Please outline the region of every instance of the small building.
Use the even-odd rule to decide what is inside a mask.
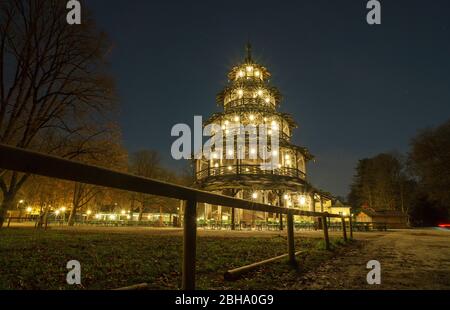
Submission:
[[[367,207],[363,207],[361,211],[356,215],[356,222],[363,223],[370,223],[382,225],[386,225],[386,228],[391,229],[397,229],[408,228],[408,216],[404,214],[400,211],[394,210],[375,210],[371,208]]]

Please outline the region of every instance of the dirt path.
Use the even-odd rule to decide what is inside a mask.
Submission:
[[[415,289],[450,289],[450,231],[426,230],[403,230],[374,235],[369,238],[365,235],[354,235],[358,239],[363,241],[358,246],[353,248],[344,254],[312,271],[305,274],[299,284],[298,289],[398,289],[402,290]],[[382,285],[368,285],[366,279],[367,273],[366,264],[371,260],[378,260],[381,265]]]

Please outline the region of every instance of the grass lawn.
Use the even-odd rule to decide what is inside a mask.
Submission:
[[[182,239],[179,235],[153,235],[138,233],[104,233],[93,231],[61,230],[37,231],[31,229],[19,228],[0,230],[0,289],[111,289],[145,282],[150,284],[152,289],[180,289],[181,279]],[[297,271],[289,267],[286,261],[275,262],[265,266],[237,281],[229,282],[223,280],[223,274],[226,270],[286,253],[286,237],[276,235],[261,237],[216,237],[206,236],[198,238],[197,249],[197,289],[288,289],[297,282],[302,273],[316,267],[353,244],[344,245],[341,239],[332,239],[335,249],[330,252],[323,250],[323,241],[319,239],[296,238],[296,250],[305,250],[305,253],[299,256],[300,267]],[[66,284],[66,263],[71,260],[80,260],[82,271],[82,286],[74,287]]]

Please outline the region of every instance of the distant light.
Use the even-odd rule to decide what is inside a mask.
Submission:
[[[31,213],[32,212],[32,208],[30,207],[28,207],[27,210],[28,213]]]
[[[258,77],[260,76],[260,72],[259,71],[255,71],[255,76]]]
[[[123,209],[121,212],[122,215],[125,215],[126,213],[125,209],[124,211]]]
[[[277,129],[278,127],[278,123],[276,121],[272,121],[271,125],[273,129]]]
[[[227,126],[229,125],[229,121],[227,119],[225,122],[226,127]]]
[[[87,212],[87,215],[91,215],[92,213],[91,209],[90,211],[89,209]]]
[[[228,166],[228,170],[231,171],[232,171],[233,167],[232,169],[232,166]]]
[[[116,220],[116,215],[111,215],[109,216],[110,220]]]
[[[272,130],[268,130],[268,135],[272,135],[273,131],[272,133]]]
[[[257,96],[262,96],[263,95],[263,91],[262,90],[258,90],[257,94],[259,95]]]
[[[257,150],[253,148],[254,149],[250,149],[252,150],[250,151],[252,155],[254,155],[258,152],[255,151]]]
[[[215,153],[212,153],[213,160],[214,159],[218,159],[218,154],[214,152]]]
[[[241,89],[239,89],[238,92],[239,97],[242,97],[244,93],[245,92]]]
[[[22,204],[24,203],[24,200],[20,200],[19,203]]]
[[[252,194],[252,198],[255,199],[259,198],[258,197],[258,193],[256,192],[255,192]]]
[[[285,200],[289,200],[289,195],[285,194],[284,197]]]
[[[238,77],[244,77],[245,73],[243,71],[239,71],[238,75],[240,76]]]
[[[60,213],[59,209],[58,211],[57,209],[55,212],[55,215],[59,215]]]
[[[264,119],[264,122],[268,122],[266,121],[268,120],[266,116]]]
[[[219,164],[217,162],[214,166],[215,168],[219,168]]]
[[[270,103],[270,101],[271,101],[269,97],[268,96],[265,100],[266,103]]]
[[[285,158],[286,160],[290,160],[290,155],[286,155]]]
[[[235,116],[234,120],[235,122],[239,122],[240,121],[240,117],[239,116]]]
[[[300,205],[304,206],[305,204],[306,206],[306,197],[305,196],[301,196],[299,200]]]
[[[67,211],[66,210],[66,207],[62,207],[61,210],[63,212]]]
[[[252,122],[253,121],[255,120],[255,116],[254,115],[250,115],[249,118]]]
[[[246,68],[247,72],[252,72],[254,68],[252,67],[254,66],[247,66]]]
[[[230,150],[229,152],[228,150],[228,155],[231,156],[235,155],[234,154],[234,151]]]
[[[273,152],[272,150],[272,156],[277,157],[278,155],[278,151],[274,150]]]

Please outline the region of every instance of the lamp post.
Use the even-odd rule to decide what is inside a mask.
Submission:
[[[66,213],[66,207],[63,207],[60,209],[63,214],[63,223],[65,223]]]
[[[32,207],[27,207],[26,211],[27,213],[27,218],[30,217],[31,217],[32,209]]]
[[[24,204],[25,201],[23,200],[19,200],[17,204],[17,208],[19,212],[19,221],[21,217],[22,216],[22,212],[21,205]]]

